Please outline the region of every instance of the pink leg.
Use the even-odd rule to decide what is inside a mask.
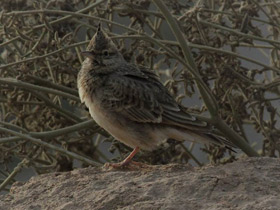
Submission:
[[[130,153],[128,157],[124,158],[126,159],[124,160],[120,163],[122,167],[123,166],[129,164],[129,163],[131,160],[136,154],[137,152],[138,154],[139,149],[140,151],[139,147],[135,147],[137,148],[133,148],[135,149]]]
[[[142,164],[132,161],[132,159],[137,153],[140,149],[141,148],[137,147],[129,154],[129,156],[125,158],[122,162],[118,163],[107,163],[106,162],[105,167],[109,167],[110,166],[114,168],[121,168],[125,166],[127,166],[131,163],[135,164],[136,165],[140,165]]]

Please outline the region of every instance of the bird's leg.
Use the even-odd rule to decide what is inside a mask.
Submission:
[[[132,158],[134,157],[139,150],[139,147],[135,147],[137,148],[133,148],[135,149],[130,153],[128,157],[124,158],[126,159],[124,160],[120,163],[122,167],[123,166],[124,166],[130,163]]]
[[[106,163],[105,166],[106,167],[110,166],[114,168],[121,168],[127,166],[129,166],[130,163],[133,163],[135,165],[139,165],[139,166],[143,164],[136,162],[132,161],[132,159],[140,149],[141,148],[137,147],[129,154],[129,156],[125,158],[122,162],[118,163]]]

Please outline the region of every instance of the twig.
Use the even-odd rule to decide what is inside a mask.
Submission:
[[[75,153],[71,152],[59,147],[48,143],[36,138],[32,137],[28,135],[17,132],[6,128],[0,127],[0,131],[3,132],[11,134],[22,138],[30,141],[34,143],[49,149],[56,151],[60,153],[68,156],[90,165],[96,166],[100,166],[101,164],[99,163],[82,156]]]
[[[80,102],[80,101],[79,97],[57,90],[55,90],[51,88],[44,87],[36,85],[35,85],[28,83],[12,78],[0,78],[0,84],[5,84],[20,87],[24,89],[30,90],[35,90],[40,91],[57,95],[62,96],[66,98],[67,98]]]
[[[96,7],[105,1],[106,0],[100,0],[90,5],[89,6],[78,11],[75,13],[81,13],[86,12]],[[71,15],[67,15],[67,16],[60,18],[50,22],[48,23],[51,25],[59,23],[71,18],[73,16]],[[36,26],[32,28],[33,29],[29,31],[24,35],[28,35],[36,30],[40,29],[45,27],[45,24],[41,24],[41,25]],[[4,42],[1,45],[0,43],[0,48],[13,42],[21,38],[18,36],[8,41]]]
[[[29,160],[26,158],[24,158],[14,169],[5,180],[1,183],[0,187],[0,191],[4,189],[11,181],[21,170],[25,165],[29,163]]]
[[[184,144],[180,144],[181,146],[189,157],[195,161],[200,167],[204,165],[203,164],[199,162],[197,158],[187,149],[189,148],[186,148]]]

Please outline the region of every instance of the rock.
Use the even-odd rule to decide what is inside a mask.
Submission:
[[[24,184],[20,183],[14,183],[9,194],[0,196],[0,210],[15,209],[17,210],[40,209],[73,210],[84,209],[110,210],[115,209],[137,210],[148,209],[172,209],[177,210],[184,209],[222,210],[226,209],[251,210],[280,210],[280,159],[270,158],[247,158],[228,164],[215,166],[211,165],[200,168],[195,168],[188,165],[183,165],[175,164],[159,166],[153,166],[139,170],[132,171],[124,170],[106,170],[103,168],[91,167],[83,169],[78,169],[70,172],[46,174],[34,177]]]

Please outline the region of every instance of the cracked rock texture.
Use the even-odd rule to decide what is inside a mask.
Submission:
[[[17,209],[15,210],[44,209],[70,210],[85,209],[96,209],[100,210],[123,209],[129,210],[134,209],[184,209],[197,210],[195,209],[212,210],[236,209],[253,210],[280,210],[280,160],[272,158],[247,158],[226,165],[208,166],[197,168],[187,165],[177,165],[153,166],[144,169],[132,171],[118,171],[92,167],[88,168],[75,170],[70,172],[46,174],[31,178],[27,183],[15,183],[12,188],[9,194],[0,196],[0,210]]]

